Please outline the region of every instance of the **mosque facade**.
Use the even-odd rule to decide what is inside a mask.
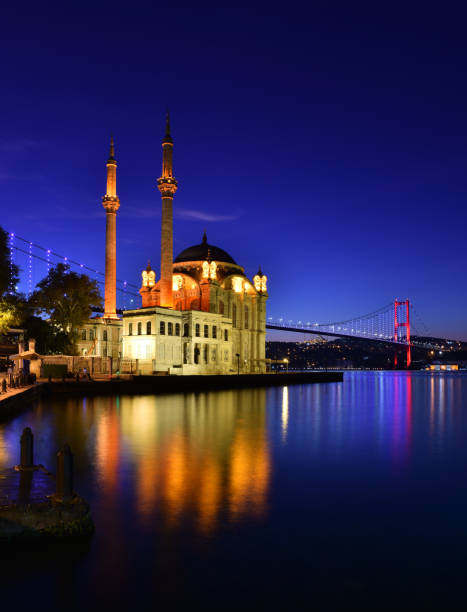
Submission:
[[[118,356],[122,371],[130,370],[145,374],[165,373],[186,375],[195,374],[261,373],[266,370],[265,352],[266,328],[267,277],[259,270],[252,280],[248,279],[243,268],[223,249],[209,243],[205,232],[199,244],[188,247],[173,259],[173,203],[178,184],[173,174],[173,142],[167,115],[165,136],[162,142],[162,174],[157,182],[162,201],[160,278],[149,263],[141,275],[142,281],[140,292],[142,303],[140,308],[123,311],[122,320],[118,317],[116,307],[116,215],[120,204],[116,191],[116,164],[113,141],[107,166],[107,192],[103,199],[106,216],[106,255],[105,308],[103,317],[87,324],[80,330],[79,351],[84,354],[91,350],[102,356]]]

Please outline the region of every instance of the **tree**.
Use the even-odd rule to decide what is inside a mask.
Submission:
[[[70,354],[73,350],[73,346],[70,341],[69,335],[60,330],[51,322],[35,316],[29,316],[21,322],[21,326],[25,331],[25,339],[26,341],[32,338],[36,340],[36,352],[43,355],[56,354]]]
[[[16,292],[16,286],[19,280],[18,273],[19,275],[19,269],[17,265],[11,263],[10,258],[10,250],[8,244],[9,235],[0,226],[0,297],[2,297],[9,292]]]
[[[19,280],[19,269],[17,265],[11,263],[10,258],[10,252],[8,244],[8,234],[0,226],[0,334],[5,333],[11,327],[17,326],[21,321],[24,311],[24,297],[17,293],[16,287]]]
[[[102,307],[102,299],[96,282],[84,274],[79,274],[70,270],[70,266],[60,263],[51,268],[47,276],[39,282],[36,289],[30,299],[30,304],[35,313],[48,315],[50,324],[56,327],[58,331],[63,332],[67,335],[74,352],[76,344],[78,328],[91,317],[93,307]]]

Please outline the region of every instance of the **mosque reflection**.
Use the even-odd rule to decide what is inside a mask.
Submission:
[[[201,532],[208,532],[216,527],[217,521],[232,522],[262,517],[267,509],[271,465],[266,430],[266,394],[264,389],[167,396],[122,397],[105,400],[90,400],[90,406],[100,413],[96,421],[95,458],[102,493],[110,506],[118,497],[118,489],[122,484],[122,471],[129,472],[123,479],[133,490],[137,516],[143,521],[162,520],[169,527],[188,520],[193,521]]]

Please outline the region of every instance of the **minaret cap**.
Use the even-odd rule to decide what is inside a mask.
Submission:
[[[110,150],[108,162],[115,162],[115,153],[114,140],[113,135],[111,135],[110,142]]]
[[[162,142],[162,144],[169,143],[173,144],[173,140],[170,133],[170,118],[169,111],[167,111],[166,116],[166,129],[164,138]]]

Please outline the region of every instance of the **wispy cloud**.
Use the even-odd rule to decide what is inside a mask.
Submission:
[[[11,153],[22,153],[40,146],[39,142],[30,139],[24,138],[17,138],[15,139],[0,139],[0,151]]]
[[[241,211],[237,211],[229,215],[225,215],[213,214],[198,210],[190,209],[175,209],[175,216],[186,219],[194,219],[207,222],[220,222],[233,221],[238,219],[242,215]]]
[[[35,172],[28,174],[18,174],[2,171],[0,171],[0,182],[13,181],[38,181],[43,179],[43,176],[39,173]]]

